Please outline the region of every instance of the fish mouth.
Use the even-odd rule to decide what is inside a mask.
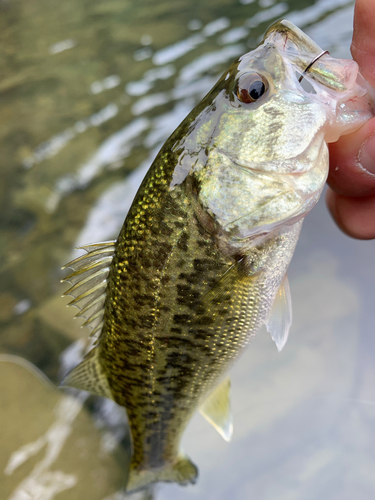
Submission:
[[[359,66],[355,61],[346,59],[333,58],[300,29],[288,20],[282,20],[273,24],[267,31],[262,42],[274,46],[291,67],[301,75],[298,81],[300,85],[302,79],[307,80],[313,87],[317,95],[308,94],[311,101],[317,101],[320,105],[324,105],[329,120],[325,132],[325,139],[327,143],[334,142],[342,135],[351,133],[359,128],[367,121],[374,116],[375,100],[375,91],[362,76],[359,71]]]
[[[356,62],[352,60],[333,58],[317,44],[305,33],[290,21],[285,19],[275,22],[266,32],[263,39],[263,43],[270,43],[276,47],[296,69],[301,72],[304,78],[308,75],[328,89],[341,92],[353,89],[356,84],[358,70],[358,66]]]

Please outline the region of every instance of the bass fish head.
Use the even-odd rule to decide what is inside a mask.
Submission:
[[[352,132],[373,116],[366,83],[359,73],[357,62],[332,58],[291,22],[283,20],[276,23],[268,29],[261,44],[254,50],[240,57],[225,74],[188,119],[189,127],[187,136],[176,145],[176,150],[183,146],[184,152],[175,173],[172,188],[190,173],[192,189],[199,202],[201,218],[228,236],[232,241],[247,239],[257,234],[266,234],[282,226],[293,224],[306,215],[319,199],[328,173],[328,142],[336,141],[341,135]]]

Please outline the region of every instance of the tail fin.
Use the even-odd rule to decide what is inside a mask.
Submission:
[[[144,488],[152,484],[159,482],[175,482],[181,485],[194,484],[196,481],[198,474],[198,468],[191,462],[189,458],[181,456],[175,464],[167,464],[163,467],[155,469],[137,470],[131,470],[129,476],[126,492],[133,492]]]

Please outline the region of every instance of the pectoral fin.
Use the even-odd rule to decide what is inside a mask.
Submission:
[[[230,379],[226,378],[208,397],[200,409],[200,412],[206,419],[219,433],[223,437],[225,441],[230,441],[233,431],[233,422],[230,405]]]
[[[287,275],[285,275],[276,296],[268,319],[266,323],[266,327],[276,345],[279,352],[283,349],[287,341],[292,320],[292,309],[290,289]]]

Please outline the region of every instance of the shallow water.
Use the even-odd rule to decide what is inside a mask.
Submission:
[[[244,0],[131,2],[114,0],[82,2],[0,0],[0,198],[1,202],[0,233],[0,499],[118,500],[130,449],[123,413],[114,404],[75,393],[64,395],[47,382],[58,383],[63,373],[79,361],[87,347],[87,333],[72,321],[73,312],[63,306],[60,266],[73,257],[75,245],[116,237],[140,181],[162,143],[235,57],[255,46],[270,22],[285,16],[307,31],[322,47],[338,57],[349,57],[353,4],[345,0],[296,1]],[[228,445],[197,415],[184,436],[184,448],[201,469],[198,484],[188,488],[162,484],[154,493],[155,498],[165,500],[178,498],[283,500],[328,498],[332,500],[372,500],[375,496],[375,346],[373,337],[375,273],[373,262],[375,243],[350,240],[339,232],[328,215],[323,201],[308,215],[289,273],[295,314],[289,342],[280,355],[265,331],[261,332],[232,371],[234,440]],[[42,373],[13,356],[27,359]]]

